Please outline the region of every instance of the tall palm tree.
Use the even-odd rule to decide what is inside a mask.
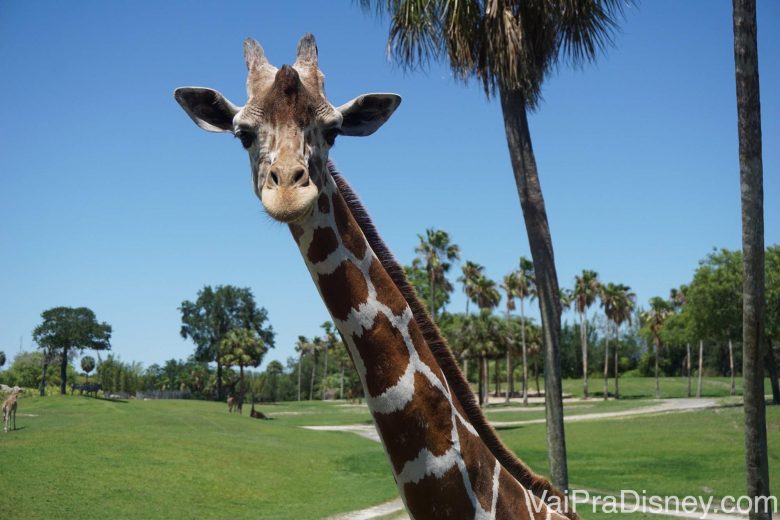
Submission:
[[[662,298],[658,297],[653,297],[650,301],[650,309],[644,313],[644,318],[645,324],[654,340],[655,348],[655,375],[656,399],[660,399],[659,366],[659,360],[661,345],[661,332],[665,321],[672,313],[672,307],[670,303]]]
[[[301,402],[301,374],[302,362],[304,354],[308,352],[308,348],[309,342],[305,336],[299,335],[297,340],[295,344],[295,349],[299,354],[298,370],[297,393],[297,400]]]
[[[580,316],[580,334],[582,353],[583,385],[584,398],[588,399],[588,358],[587,335],[587,309],[594,303],[596,298],[599,294],[600,284],[597,272],[590,270],[583,270],[581,275],[575,276],[575,284],[573,292],[575,310]]]
[[[475,262],[467,261],[461,266],[462,274],[456,281],[462,284],[463,290],[466,295],[466,314],[468,317],[469,311],[469,304],[473,297],[474,288],[478,279],[484,275],[484,266]],[[462,352],[463,368],[464,376],[468,381],[468,361],[469,349],[463,348]]]
[[[328,373],[328,354],[329,350],[334,350],[339,340],[336,330],[332,322],[326,321],[320,326],[324,332],[324,340],[323,344],[324,356],[324,370],[322,378],[322,399],[325,400],[326,384],[326,380]]]
[[[501,286],[505,293],[506,297],[506,313],[507,331],[509,335],[509,325],[511,313],[516,307],[515,300],[518,296],[518,272],[509,272],[503,279]],[[513,385],[513,367],[512,360],[513,342],[510,334],[506,350],[507,382],[507,386],[505,402],[509,403]]]
[[[219,343],[220,362],[225,366],[238,366],[240,373],[239,380],[240,388],[239,392],[243,394],[244,388],[244,366],[251,366],[257,367],[260,363],[268,348],[254,329],[239,328],[241,329],[231,329]]]
[[[359,0],[364,7],[376,6],[377,11],[390,14],[389,49],[398,63],[414,68],[434,59],[448,62],[456,76],[464,81],[474,77],[481,82],[487,96],[499,95],[510,157],[540,289],[539,305],[545,337],[546,389],[548,456],[553,483],[561,489],[569,488],[564,433],[559,343],[560,329],[560,308],[558,300],[558,284],[551,237],[528,124],[527,111],[538,107],[542,83],[563,59],[577,65],[593,60],[612,40],[624,3],[620,0],[549,0],[542,2],[519,0],[467,0],[456,2],[445,0]]]
[[[457,281],[462,284],[464,293],[466,294],[466,314],[469,314],[469,305],[473,292],[473,288],[480,277],[484,275],[484,266],[471,261],[467,261],[461,266],[462,274],[457,280]]]
[[[748,496],[770,496],[769,482],[763,360],[762,351],[764,328],[765,273],[762,144],[756,14],[756,0],[733,0],[733,17],[739,149],[742,225],[743,273],[743,392],[745,419],[746,474]],[[764,502],[763,510],[750,512],[751,520],[772,518],[768,503]]]
[[[324,346],[324,342],[321,337],[315,336],[309,344],[309,350],[312,355],[312,368],[310,381],[309,396],[309,401],[313,400],[313,396],[315,379],[317,360],[319,353],[323,350]]]
[[[625,322],[631,323],[631,315],[633,311],[635,303],[635,294],[630,291],[630,287],[622,284],[615,284],[609,283],[605,286],[602,286],[601,297],[601,303],[609,323],[613,325],[615,341],[614,356],[615,398],[619,399],[619,349],[620,327]],[[604,388],[604,399],[607,399],[608,389],[608,369],[609,359],[608,355],[609,339],[609,332],[606,337],[605,353]]]
[[[452,262],[458,260],[460,255],[459,247],[455,244],[451,244],[449,235],[446,231],[428,228],[425,237],[418,235],[420,242],[415,250],[423,264],[429,277],[429,281],[431,300],[431,317],[435,322],[436,316],[436,296],[436,286],[442,287],[449,284],[446,279],[446,274],[449,270]]]
[[[477,280],[473,289],[473,294],[472,301],[477,305],[481,312],[482,325],[486,325],[491,311],[500,303],[500,295],[493,280],[484,276],[480,276]],[[485,341],[482,343],[479,355],[479,368],[480,372],[479,383],[480,393],[482,397],[480,403],[487,406],[488,369],[486,360],[489,348]],[[486,334],[485,337],[490,336]]]
[[[536,284],[533,263],[522,255],[519,260],[518,283],[518,298],[520,299],[521,329],[521,336],[523,367],[523,405],[528,406],[528,359],[526,340],[526,324],[524,308],[524,303],[526,298],[533,300],[536,295]]]

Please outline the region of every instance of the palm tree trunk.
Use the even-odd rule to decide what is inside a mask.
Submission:
[[[568,473],[563,415],[560,346],[560,295],[551,236],[528,125],[525,99],[520,90],[499,85],[500,96],[509,153],[525,223],[535,271],[545,348],[545,400],[549,470],[553,484],[560,489],[568,489]]]
[[[478,401],[480,406],[484,406],[484,395],[483,390],[484,386],[483,381],[483,367],[482,367],[484,360],[482,355],[480,354],[478,361]]]
[[[328,347],[326,344],[325,349],[324,366],[324,370],[322,378],[322,387],[321,391],[322,395],[320,399],[325,400],[326,384],[327,373],[328,367]]]
[[[730,338],[728,343],[729,351],[729,359],[731,379],[731,384],[730,395],[733,396],[736,394],[735,385],[735,374],[734,365],[733,346],[732,341]]]
[[[581,339],[582,359],[583,381],[583,395],[586,400],[589,396],[588,389],[588,363],[587,340],[587,325],[584,313],[580,313],[580,331]]]
[[[240,396],[243,396],[244,390],[244,366],[241,364],[239,364],[240,374],[239,383],[240,387],[238,392]]]
[[[40,392],[40,396],[43,397],[45,396],[46,386],[46,376],[49,364],[46,351],[44,351],[44,358],[42,376],[39,390]]]
[[[60,391],[61,395],[66,395],[66,380],[67,374],[68,352],[68,346],[63,348],[61,363],[60,368],[60,375],[61,379],[60,386]]]
[[[490,379],[489,368],[489,362],[487,356],[483,353],[484,358],[483,365],[484,375],[483,379],[484,389],[484,396],[485,396],[484,400],[486,407],[489,403],[489,383]]]
[[[340,383],[339,400],[343,400],[344,381],[345,365],[342,361],[340,369]]]
[[[512,351],[510,346],[507,351],[506,362],[507,360],[507,380],[506,399],[504,400],[509,404],[512,391],[513,376],[512,363]]]
[[[524,315],[524,301],[521,297],[520,303],[521,309],[521,327],[522,349],[523,375],[522,385],[523,397],[523,405],[528,407],[528,375],[527,354],[527,350],[525,332],[525,327],[526,325]]]
[[[691,348],[690,343],[687,343],[686,346],[687,351],[686,360],[687,371],[688,387],[687,397],[689,398],[692,396],[691,389]]]
[[[299,354],[298,375],[298,382],[297,399],[300,403],[301,399],[301,371],[303,355],[303,351]]]
[[[778,381],[778,375],[777,364],[774,355],[771,337],[765,335],[766,349],[765,359],[770,378],[774,405],[780,405],[780,384]]]
[[[609,352],[608,348],[609,344],[609,334],[607,333],[605,340],[605,347],[604,370],[604,382],[603,399],[606,400],[608,399],[608,374],[609,356]]]
[[[500,394],[500,377],[499,360],[500,356],[497,356],[494,361],[494,365],[495,369],[494,370],[495,374],[494,375],[495,383],[494,396],[499,398]]]
[[[659,366],[660,344],[660,338],[656,335],[655,356],[655,398],[660,400],[660,393],[659,370]]]
[[[756,15],[756,0],[733,0],[734,52],[735,57],[742,219],[743,277],[743,397],[744,403],[747,495],[753,497],[770,497],[768,462],[762,341],[764,330],[764,293],[765,289],[764,242],[763,177]],[[750,511],[751,520],[771,518],[768,501],[763,501],[763,511]]]
[[[309,399],[311,402],[313,399],[313,394],[315,378],[316,366],[316,352],[311,353],[313,356],[311,376],[310,380]]]
[[[618,353],[619,347],[619,341],[616,340],[616,344],[614,349],[614,367],[615,389],[615,400],[619,399],[619,357]]]
[[[700,340],[699,350],[698,365],[698,377],[696,397],[701,399],[702,383],[703,361],[703,340]]]

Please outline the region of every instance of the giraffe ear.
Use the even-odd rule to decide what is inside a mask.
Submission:
[[[347,136],[367,136],[372,134],[387,121],[400,104],[401,98],[398,94],[382,93],[374,93],[362,95],[348,102],[337,109],[343,117],[340,133]]]
[[[189,116],[200,128],[212,132],[233,132],[233,119],[239,109],[216,90],[199,87],[182,87],[175,90],[174,97]]]

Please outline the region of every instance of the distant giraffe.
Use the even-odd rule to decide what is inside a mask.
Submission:
[[[16,430],[16,423],[17,399],[22,391],[21,389],[14,391],[3,403],[2,408],[4,428],[4,432],[8,432],[10,422],[13,421],[13,430]]]
[[[572,519],[578,516],[567,507],[566,497],[545,479],[536,475],[502,444],[480,410],[449,349],[351,189],[329,160],[328,153],[338,135],[366,137],[382,126],[400,104],[400,97],[393,94],[366,94],[336,109],[326,100],[314,37],[306,34],[299,42],[296,63],[278,70],[268,62],[260,45],[250,38],[245,41],[245,58],[248,70],[246,107],[237,107],[214,90],[196,87],[176,89],[175,98],[197,125],[208,131],[232,132],[249,152],[254,189],[270,217],[288,224],[314,282],[346,344],[361,381],[370,412],[383,443],[400,494],[411,517],[418,519],[460,518],[489,519],[563,519],[562,510]],[[398,212],[414,211],[400,199]]]

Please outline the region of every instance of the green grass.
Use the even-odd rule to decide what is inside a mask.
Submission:
[[[305,430],[297,427],[303,415],[263,421],[236,415],[228,415],[225,404],[191,401],[147,401],[111,402],[80,397],[23,398],[19,401],[18,431],[0,435],[0,486],[5,492],[2,518],[146,518],[320,518],[339,512],[370,506],[394,498],[396,491],[381,445],[355,435]],[[307,412],[317,410],[309,424],[353,421],[355,414],[322,404],[296,407],[296,411]],[[274,407],[263,407],[263,411],[276,411]],[[359,417],[368,419],[365,409]]]
[[[18,431],[0,435],[0,487],[5,490],[3,518],[254,518],[295,519],[318,518],[375,505],[396,497],[396,490],[381,445],[350,433],[305,431],[300,425],[370,424],[367,407],[335,403],[309,402],[258,406],[275,419],[262,422],[245,416],[229,415],[224,404],[192,401],[147,401],[111,402],[75,396],[25,397],[19,401]],[[741,495],[744,489],[742,410],[737,406],[711,410],[567,423],[566,427],[571,485],[610,494],[625,489],[647,490],[648,494]],[[547,456],[543,423],[498,429],[502,439],[539,473],[547,473]],[[654,400],[636,399],[621,401],[592,400],[567,403],[567,415],[616,411],[654,404]],[[768,406],[770,482],[780,483],[780,407]],[[487,415],[494,421],[511,421],[544,418],[542,405],[532,405],[531,411],[518,411],[515,404],[492,406]],[[654,387],[651,379],[636,384],[637,396]],[[585,511],[584,518],[607,517]],[[632,514],[631,519],[660,517]]]

